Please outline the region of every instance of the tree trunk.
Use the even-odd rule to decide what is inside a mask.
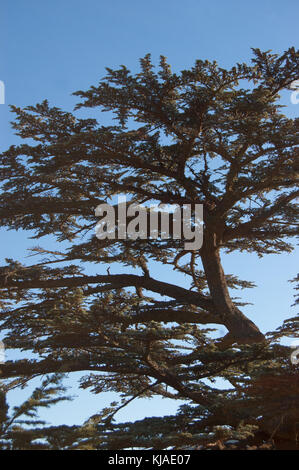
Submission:
[[[220,258],[219,249],[216,245],[216,234],[207,230],[205,232],[204,243],[201,252],[201,257],[210,293],[212,299],[218,314],[222,321],[229,331],[229,333],[225,338],[224,344],[231,344],[234,342],[247,344],[260,342],[264,340],[264,335],[259,331],[258,327],[241,312],[233,303],[230,296]]]

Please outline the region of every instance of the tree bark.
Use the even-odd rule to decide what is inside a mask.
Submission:
[[[232,344],[233,342],[249,344],[261,342],[264,340],[264,336],[255,324],[244,315],[233,303],[230,296],[227,285],[224,272],[221,263],[219,249],[216,243],[216,234],[207,230],[206,229],[203,246],[201,250],[201,258],[212,300],[218,314],[229,331],[222,344]]]

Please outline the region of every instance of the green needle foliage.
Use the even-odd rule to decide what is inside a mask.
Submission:
[[[174,74],[163,56],[156,72],[149,55],[140,60],[140,73],[132,74],[124,65],[117,70],[107,69],[107,75],[95,87],[75,93],[81,100],[73,114],[50,106],[47,101],[21,109],[12,105],[16,117],[13,127],[24,143],[12,146],[1,154],[1,176],[2,186],[0,217],[3,226],[13,230],[28,230],[36,240],[48,235],[57,240],[57,251],[38,246],[32,250],[43,258],[36,265],[26,265],[9,258],[0,271],[2,298],[1,326],[6,347],[22,350],[25,358],[0,364],[2,386],[0,411],[2,423],[0,442],[3,449],[42,449],[212,448],[296,448],[298,440],[298,366],[290,361],[291,348],[279,344],[281,337],[298,337],[298,317],[290,318],[277,330],[266,335],[242,312],[242,302],[231,296],[231,290],[255,287],[253,283],[223,272],[220,252],[246,251],[260,256],[291,251],[293,238],[298,231],[296,198],[298,194],[298,120],[285,117],[279,101],[281,91],[289,89],[299,74],[298,53],[291,47],[281,56],[254,49],[251,65],[240,63],[228,71],[213,62],[198,60],[190,70]],[[126,193],[128,202],[203,205],[204,227],[203,246],[197,250],[185,250],[183,239],[97,239],[94,229],[98,220],[94,211],[101,202],[115,202],[114,196]],[[60,385],[63,374],[82,372],[80,386],[95,393],[117,392],[120,400],[89,418],[80,426],[48,426],[37,419],[38,407],[53,405],[66,396]],[[116,413],[134,400],[155,396],[185,402],[174,416],[147,417],[141,421],[118,423]],[[46,374],[47,379],[24,404],[9,413],[5,398],[8,391]],[[186,287],[153,277],[151,272],[154,262],[186,275]],[[215,339],[211,333],[215,323],[229,332],[221,339]],[[101,125],[102,112],[108,112],[113,119],[110,126]],[[95,118],[78,118],[90,108],[94,108]],[[97,267],[97,274],[90,275],[91,262]],[[260,315],[271,315],[270,309]]]

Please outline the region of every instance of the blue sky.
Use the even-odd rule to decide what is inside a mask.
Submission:
[[[160,54],[165,55],[175,71],[191,67],[196,59],[216,60],[222,67],[231,67],[235,62],[248,61],[251,55],[250,47],[255,47],[280,53],[291,46],[298,46],[298,17],[299,9],[297,0],[254,0],[247,2],[236,0],[184,0],[123,1],[119,0],[102,1],[98,0],[55,0],[44,2],[35,0],[6,2],[1,5],[0,32],[1,57],[0,80],[4,81],[6,88],[6,104],[0,106],[0,149],[5,149],[10,145],[18,142],[10,127],[12,116],[8,109],[8,104],[23,106],[37,103],[46,98],[54,105],[71,111],[77,100],[70,93],[79,89],[86,89],[97,82],[105,73],[105,67],[116,67],[123,63],[133,70],[138,70],[138,59],[150,52],[157,63]],[[244,308],[244,312],[257,323],[263,331],[274,329],[286,318],[295,312],[291,308],[293,289],[287,281],[297,275],[298,251],[288,255],[270,255],[260,260],[257,256],[236,253],[223,258],[225,271],[256,282],[258,288],[244,291],[242,298],[255,304]],[[102,401],[111,401],[115,398],[110,395],[103,398],[75,390],[80,395],[77,401],[58,406],[46,415],[54,423],[67,423],[80,422],[102,406]],[[24,232],[2,232],[1,230],[1,265],[5,256],[24,260],[27,248],[37,244]],[[145,415],[155,415],[176,410],[174,405],[154,399],[148,402],[135,402],[119,414],[119,419],[138,419]],[[289,94],[285,93],[281,99],[287,106],[285,113],[293,117],[298,115],[299,105],[291,105]],[[13,402],[25,397],[27,391],[13,393],[11,398]],[[161,277],[168,275],[164,269],[154,268],[154,275]],[[73,375],[69,382],[74,384]],[[176,277],[177,282],[185,281]],[[26,259],[27,264],[34,261]]]

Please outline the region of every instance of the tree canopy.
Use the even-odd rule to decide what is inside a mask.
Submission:
[[[43,256],[39,263],[28,265],[9,258],[0,270],[2,297],[1,327],[5,335],[5,347],[23,350],[26,358],[0,364],[2,433],[0,439],[3,448],[96,449],[194,447],[216,446],[226,448],[230,439],[234,439],[242,446],[296,446],[298,431],[298,365],[289,363],[290,349],[278,343],[282,336],[298,336],[298,317],[290,318],[277,330],[266,335],[242,311],[243,304],[232,297],[231,290],[255,287],[252,283],[224,273],[220,252],[246,251],[260,256],[291,251],[298,228],[296,199],[298,195],[298,120],[285,117],[279,100],[281,91],[289,89],[299,74],[298,53],[292,47],[280,56],[254,48],[251,64],[239,63],[227,71],[214,62],[198,60],[190,70],[173,73],[164,56],[157,71],[148,55],[140,60],[140,72],[133,74],[124,66],[115,70],[109,69],[97,86],[73,94],[81,99],[73,114],[49,105],[48,101],[23,108],[11,107],[16,116],[13,127],[24,143],[12,146],[1,154],[1,226],[14,230],[27,230],[38,240],[48,235],[56,238],[57,251],[38,246],[32,252]],[[115,195],[125,194],[130,202],[186,205],[203,204],[203,244],[199,250],[186,250],[182,239],[97,239],[94,229],[98,221],[94,211],[101,202],[115,204]],[[121,400],[91,417],[81,426],[45,426],[37,420],[17,422],[22,414],[33,418],[39,405],[49,406],[66,397],[61,382],[63,375],[75,371],[82,371],[81,386],[99,394],[108,391],[117,392]],[[137,422],[117,423],[116,412],[134,399],[157,396],[186,402],[174,416],[149,417]],[[47,377],[34,396],[10,414],[5,399],[6,392],[39,376]],[[187,276],[185,286],[152,276],[151,267],[155,261]],[[216,324],[225,326],[227,335],[215,340],[210,330]],[[95,108],[95,118],[77,118],[86,108]],[[111,125],[101,125],[102,112],[110,113]],[[217,379],[224,379],[230,388],[217,387]],[[97,275],[88,271],[90,265],[96,266]]]

